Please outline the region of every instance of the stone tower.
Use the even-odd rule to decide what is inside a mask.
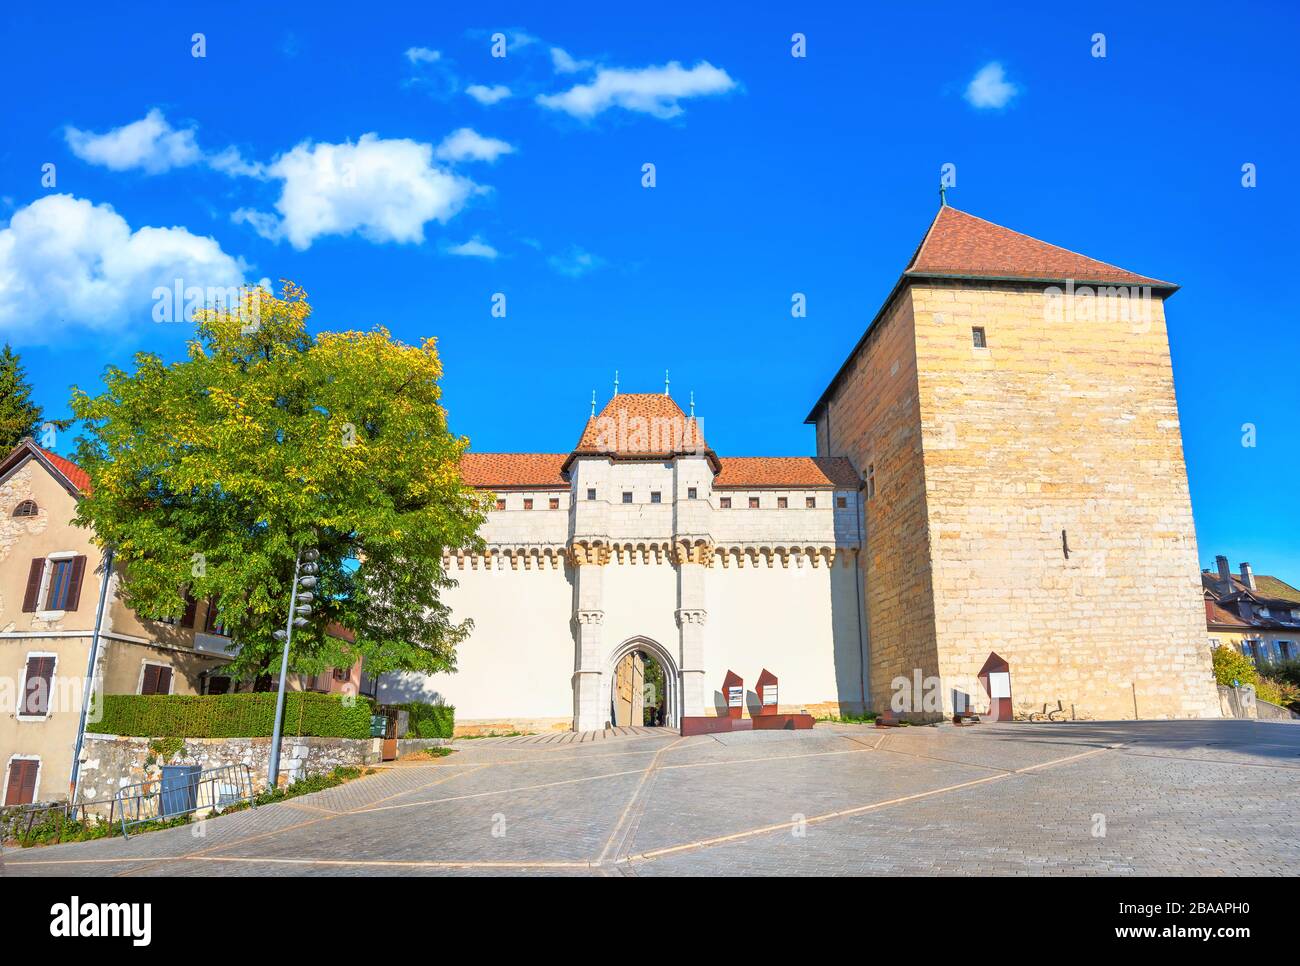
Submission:
[[[1012,698],[1017,713],[1061,702],[1066,712],[1093,719],[1218,716],[1199,583],[1198,559],[1165,324],[1164,302],[1178,288],[1025,236],[949,207],[942,207],[892,292],[807,419],[816,425],[818,455],[849,457],[862,475],[865,497],[865,589],[870,701],[879,710],[903,693],[913,714],[930,719],[972,696],[977,706],[988,701],[975,677],[992,653],[1010,662]],[[899,678],[924,681],[925,694],[899,688]]]

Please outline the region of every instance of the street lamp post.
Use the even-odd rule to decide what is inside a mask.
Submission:
[[[269,789],[274,792],[278,783],[281,739],[289,656],[293,627],[304,627],[308,622],[307,617],[312,613],[313,589],[317,583],[319,551],[314,548],[300,548],[296,559],[289,615],[286,628],[275,632],[274,636],[284,642],[279,680],[268,775]]]

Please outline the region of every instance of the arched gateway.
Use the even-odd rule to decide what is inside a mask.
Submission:
[[[680,713],[680,675],[677,663],[668,649],[652,639],[644,636],[635,636],[621,643],[610,652],[604,664],[601,686],[600,708],[610,708],[612,701],[614,684],[619,663],[632,654],[640,652],[648,655],[663,668],[663,699],[665,710],[663,725],[674,729],[679,726]]]

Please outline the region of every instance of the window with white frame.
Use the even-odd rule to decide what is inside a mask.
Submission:
[[[58,613],[78,610],[87,557],[67,550],[31,560],[22,609],[25,613]]]
[[[172,666],[153,662],[146,661],[142,663],[138,694],[144,695],[167,695],[172,693],[173,671]]]

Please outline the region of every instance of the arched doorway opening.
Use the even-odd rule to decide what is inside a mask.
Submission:
[[[602,707],[607,709],[608,720],[612,726],[663,726],[673,728],[678,726],[678,701],[679,677],[675,662],[665,648],[648,638],[638,637],[624,642],[611,653],[604,678]]]

